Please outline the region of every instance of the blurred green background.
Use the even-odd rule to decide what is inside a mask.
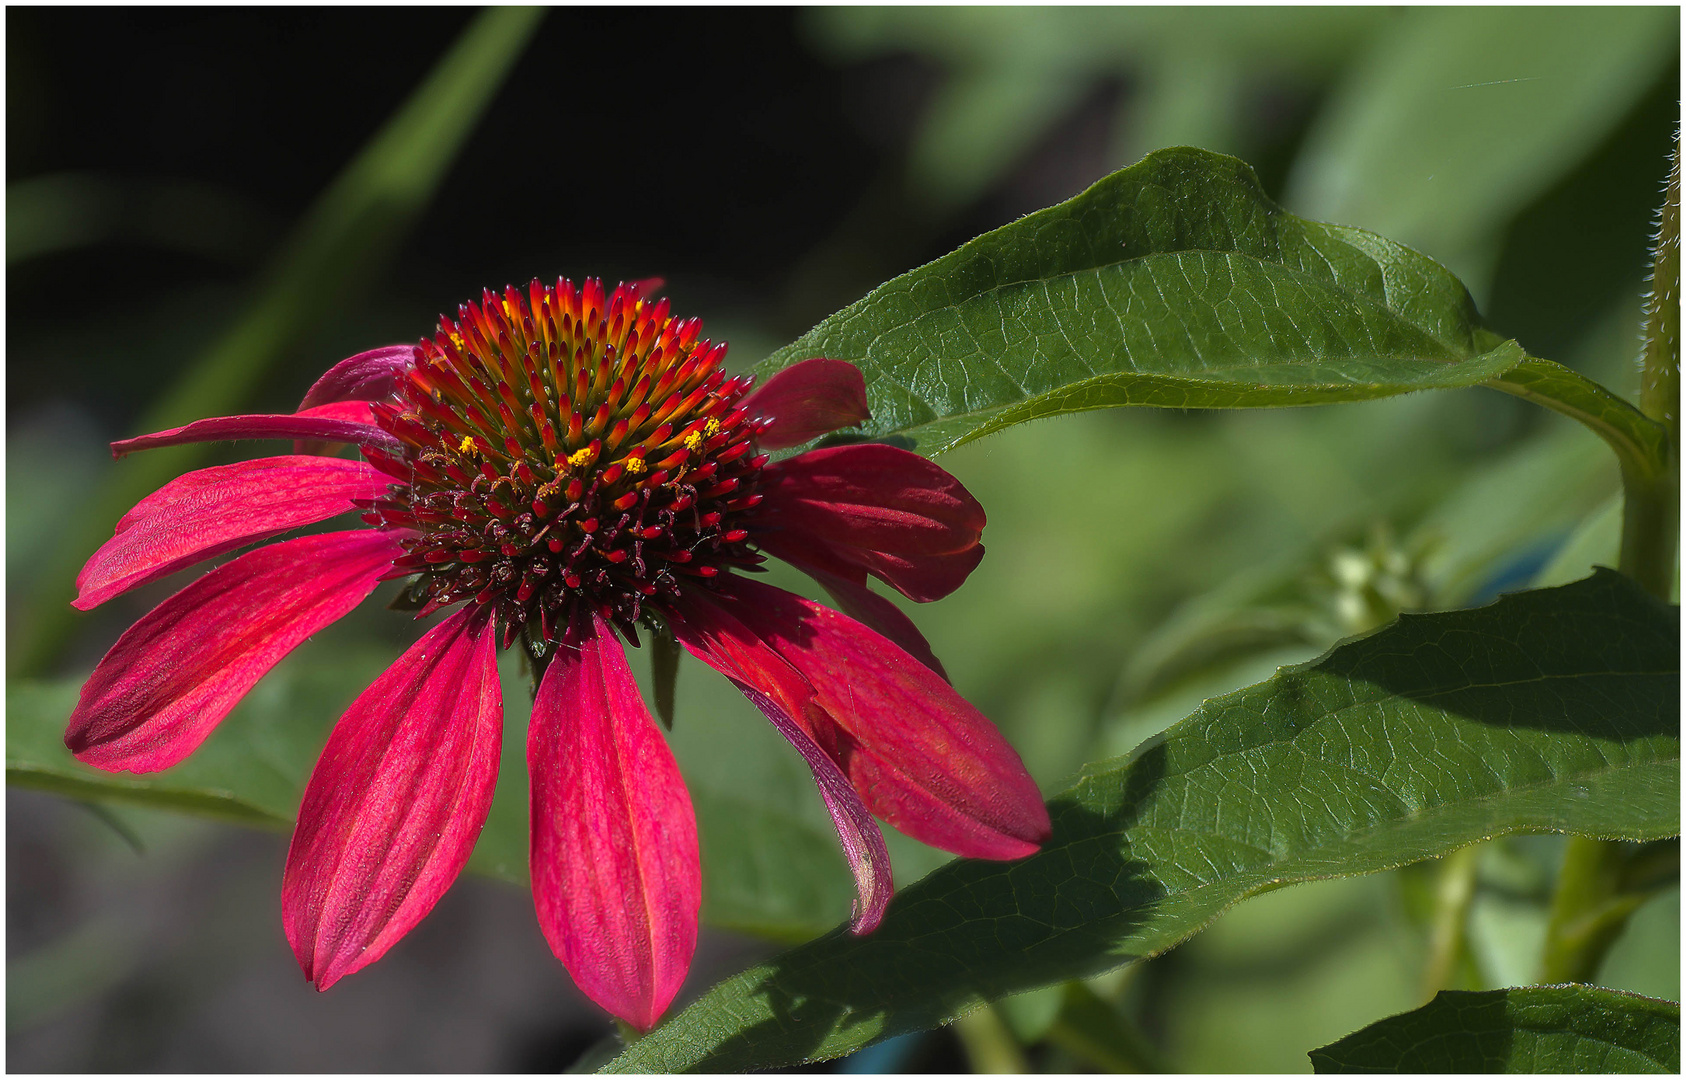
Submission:
[[[458,10],[8,11],[8,1062],[19,1071],[557,1070],[573,1063],[608,1031],[547,953],[517,879],[524,859],[521,678],[511,666],[505,782],[471,874],[383,963],[320,998],[296,976],[277,918],[286,823],[329,725],[419,628],[371,604],[283,661],[194,759],[151,784],[120,791],[67,765],[57,741],[81,680],[122,629],[186,576],[73,616],[69,580],[131,502],[183,467],[273,451],[250,444],[112,463],[105,442],[205,414],[291,409],[316,374],[347,353],[425,333],[436,314],[490,286],[549,276],[666,277],[676,311],[701,316],[741,370],[881,281],[988,229],[1066,197],[1157,146],[1191,144],[1244,157],[1292,212],[1371,229],[1424,250],[1463,276],[1492,327],[1631,396],[1647,240],[1680,110],[1677,9],[1204,9],[832,8],[795,11],[589,9],[483,16]],[[1601,443],[1569,422],[1485,390],[1305,410],[1091,413],[1017,427],[942,458],[988,508],[987,559],[958,595],[912,612],[961,689],[1006,731],[1047,793],[1084,763],[1126,752],[1199,704],[1408,610],[1462,606],[1615,561],[1617,475]],[[1310,1071],[1305,1051],[1426,998],[1429,979],[1465,989],[1533,982],[1560,840],[1492,841],[1462,860],[1286,889],[1247,902],[1183,947],[1089,986],[1179,1071]],[[709,931],[681,1003],[719,977],[847,916],[849,878],[802,762],[724,681],[687,662],[672,741],[702,816]],[[1058,987],[831,1064],[841,1071],[1104,1068],[1119,1062],[1065,1034]],[[1604,984],[1678,999],[1678,886],[1642,908],[1599,976]],[[1450,971],[1429,975],[1433,896],[1468,886],[1467,940]],[[947,857],[892,835],[898,881],[911,882]]]

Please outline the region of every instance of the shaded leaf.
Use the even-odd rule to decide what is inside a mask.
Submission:
[[[726,981],[615,1060],[616,1071],[726,1070],[775,1066],[835,1057],[885,1037],[946,1022],[985,1000],[1159,953],[1191,935],[1233,903],[1272,884],[1377,871],[1445,853],[1479,839],[1515,831],[1565,831],[1598,837],[1658,838],[1679,832],[1678,613],[1606,570],[1572,586],[1510,596],[1476,610],[1404,617],[1389,628],[1208,704],[1124,761],[1095,765],[1075,787],[1052,800],[1055,835],[1038,854],[1014,863],[959,862],[930,875],[895,899],[880,929],[864,940],[834,932]]]
[[[1602,988],[1570,984],[1481,991],[1441,991],[1432,1002],[1416,1010],[1382,1020],[1308,1054],[1317,1073],[1417,1072],[1452,1073],[1672,1073],[1680,1070],[1680,1020],[1678,1004]]]
[[[1186,408],[1243,408],[1371,399],[1420,389],[1477,384],[1514,366],[1523,356],[1513,342],[1495,346],[1478,331],[1474,307],[1458,279],[1424,256],[1372,234],[1295,218],[1267,199],[1246,163],[1199,149],[1162,150],[1096,184],[1083,194],[971,241],[950,254],[888,282],[758,365],[761,377],[817,355],[846,360],[862,368],[874,416],[862,429],[870,437],[900,436],[928,456],[1018,422],[1075,411],[1129,405]]]

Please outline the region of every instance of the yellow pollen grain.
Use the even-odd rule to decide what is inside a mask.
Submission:
[[[685,436],[684,444],[689,452],[696,452],[700,451],[704,441],[701,435],[696,432],[692,432]]]
[[[703,436],[711,438],[721,430],[721,426],[718,420],[714,418],[709,418],[706,423],[703,430]]]
[[[568,457],[567,461],[569,465],[575,468],[580,468],[586,466],[591,462],[593,455],[589,447],[577,451]]]
[[[460,454],[473,454],[477,452],[477,445],[473,436],[465,435],[458,446],[456,451]]]
[[[646,469],[646,464],[643,458],[636,456],[629,456],[622,461],[624,472],[630,475],[637,475],[643,473]]]

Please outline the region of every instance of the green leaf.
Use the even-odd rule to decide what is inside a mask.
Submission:
[[[1442,854],[1480,839],[1521,830],[1646,839],[1674,835],[1679,829],[1678,614],[1608,570],[1570,586],[1509,596],[1481,609],[1412,616],[1257,685],[1213,700],[1127,759],[1093,766],[1076,786],[1050,801],[1055,835],[1038,854],[1013,864],[957,861],[901,893],[874,934],[857,940],[841,929],[726,981],[615,1060],[613,1070],[637,1072],[763,1068],[835,1057],[882,1038],[947,1022],[985,1000],[1160,953],[1188,937],[1234,903],[1274,884],[1377,871]]]
[[[1679,10],[1665,8],[1559,9],[1469,8],[1418,8],[1405,12],[1392,32],[1375,36],[1376,47],[1360,57],[1305,141],[1284,201],[1305,213],[1375,230],[1433,255],[1481,287],[1502,230],[1530,201],[1549,189],[1610,133],[1678,51]]]
[[[543,11],[530,8],[497,8],[480,14],[400,109],[322,193],[262,273],[250,301],[224,333],[151,405],[137,426],[143,432],[161,430],[199,418],[239,411],[264,374],[308,333],[344,311],[427,204],[457,152],[530,38]],[[19,617],[26,631],[12,636],[21,646],[8,656],[10,674],[38,673],[55,654],[74,626],[70,603],[76,570],[109,534],[114,522],[145,494],[204,459],[206,445],[171,447],[135,456],[108,475],[61,537],[53,559],[40,570],[28,610]]]
[[[1027,419],[1130,404],[1183,408],[1235,408],[1362,400],[1429,388],[1474,385],[1512,368],[1522,355],[1511,342],[1496,347],[1477,334],[1476,311],[1458,279],[1427,258],[1371,233],[1296,219],[1265,197],[1251,168],[1239,160],[1186,147],[1157,152],[1070,200],[975,239],[950,254],[884,284],[758,365],[762,377],[815,355],[847,360],[862,368],[874,416],[863,428],[867,437],[903,439],[928,456]]]
[[[1317,1073],[1675,1073],[1680,1071],[1680,1021],[1679,1004],[1596,987],[1571,984],[1482,991],[1442,991],[1424,1007],[1377,1022],[1309,1054]]]

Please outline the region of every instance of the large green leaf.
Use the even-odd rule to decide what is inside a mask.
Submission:
[[[1280,883],[1376,871],[1439,855],[1486,837],[1530,829],[1645,840],[1679,831],[1678,614],[1606,570],[1573,585],[1506,597],[1482,609],[1412,616],[1253,687],[1215,699],[1125,760],[1098,765],[1051,803],[1055,834],[1039,854],[1015,863],[959,862],[934,873],[899,896],[875,934],[861,940],[837,931],[728,980],[626,1051],[611,1067],[623,1071],[724,1070],[782,1065],[835,1057],[883,1037],[940,1024],[989,999],[1167,950],[1245,896]]]
[[[1482,991],[1443,991],[1424,1007],[1374,1023],[1309,1055],[1317,1073],[1677,1073],[1680,1069],[1680,1017],[1678,1004],[1607,989],[1572,984]]]
[[[1513,343],[1494,347],[1477,334],[1476,311],[1461,283],[1434,261],[1379,236],[1291,216],[1266,198],[1250,166],[1236,159],[1186,147],[1160,151],[1104,179],[1079,196],[970,241],[952,253],[886,283],[757,366],[763,377],[808,357],[824,356],[851,361],[864,372],[874,416],[864,429],[871,437],[900,436],[928,456],[1024,420],[1083,410],[1135,404],[1183,408],[1238,408],[1371,399],[1418,389],[1474,385],[1511,368],[1523,355]]]

